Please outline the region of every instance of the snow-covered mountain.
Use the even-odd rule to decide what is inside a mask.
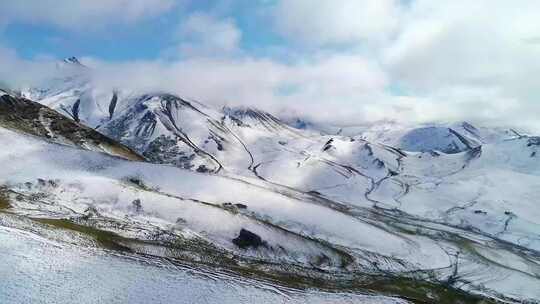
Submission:
[[[103,247],[131,256],[142,256],[225,272],[237,279],[258,279],[274,286],[363,294],[366,301],[397,303],[474,303],[494,301],[540,303],[540,214],[537,207],[540,194],[540,139],[503,128],[487,128],[464,122],[410,126],[387,122],[340,130],[326,125],[286,123],[269,113],[252,108],[217,108],[167,93],[109,91],[95,86],[76,57],[68,59],[58,69],[74,69],[74,74],[53,80],[48,87],[22,89],[22,98],[7,92],[0,92],[0,144],[5,147],[0,154],[0,210],[0,226],[16,228],[84,247]],[[118,158],[117,148],[133,157]],[[49,231],[51,227],[62,228],[62,233]]]

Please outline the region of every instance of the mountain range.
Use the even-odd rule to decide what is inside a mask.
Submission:
[[[413,126],[392,122],[367,123],[352,127],[339,127],[306,121],[303,117],[284,119],[253,107],[217,107],[165,92],[136,92],[118,88],[112,91],[96,86],[89,75],[89,69],[73,56],[58,64],[57,69],[72,69],[71,75],[52,79],[46,86],[0,90],[0,159],[3,167],[0,173],[0,227],[22,230],[56,242],[170,263],[262,284],[285,290],[313,290],[364,297],[361,301],[379,303],[540,303],[540,138],[513,129],[478,126],[468,122],[436,123]]]

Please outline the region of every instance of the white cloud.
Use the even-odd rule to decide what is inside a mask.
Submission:
[[[48,59],[25,60],[20,58],[14,50],[4,47],[0,44],[0,83],[16,88],[29,85],[39,85],[55,76],[58,76],[59,71],[55,70],[55,63]]]
[[[179,46],[180,52],[186,55],[211,55],[216,54],[220,55],[232,53],[238,51],[242,36],[242,33],[236,25],[234,20],[230,18],[220,19],[211,15],[199,12],[190,14],[185,21],[181,23],[178,32],[178,37],[181,41]]]
[[[526,67],[520,66],[523,60],[531,63],[533,68],[537,68],[534,58],[538,55],[538,48],[530,44],[524,43],[525,39],[531,38],[536,32],[540,22],[532,12],[540,10],[540,3],[536,1],[518,1],[514,2],[485,0],[471,1],[456,0],[444,3],[436,3],[432,1],[417,0],[413,4],[407,20],[403,23],[401,32],[396,41],[388,45],[385,55],[385,60],[393,75],[412,87],[427,89],[442,86],[468,84],[502,84],[521,70]]]
[[[97,28],[104,28],[110,24],[132,23],[139,20],[156,16],[174,7],[174,5],[182,1],[174,0],[97,0],[85,1],[63,0],[18,0],[14,1],[2,1],[1,10],[3,18],[5,22],[22,22],[40,24],[48,24],[61,27],[70,30],[85,30]]]
[[[282,107],[292,107],[309,109],[317,104],[329,104],[347,99],[355,98],[358,94],[369,94],[383,90],[386,83],[385,75],[379,67],[360,57],[338,56],[322,56],[309,61],[292,64],[285,64],[267,59],[239,58],[192,58],[175,62],[153,61],[143,61],[135,63],[115,64],[93,61],[88,63],[96,67],[96,79],[101,86],[124,87],[142,90],[160,89],[173,92],[214,104],[251,105],[271,110],[276,110]]]
[[[289,1],[281,0],[277,5],[274,12],[277,29],[285,36],[295,40],[317,45],[348,44],[356,44],[366,40],[385,41],[396,30],[400,20],[401,8],[399,0],[320,0],[316,1],[306,0],[299,0]]]
[[[471,119],[540,126],[535,117],[540,116],[539,96],[536,92],[540,84],[540,62],[538,58],[540,54],[540,47],[534,43],[540,23],[535,12],[540,11],[540,2],[532,0],[519,0],[510,2],[502,0],[480,0],[474,1],[458,0],[443,2],[415,0],[407,12],[396,40],[388,44],[381,50],[384,69],[390,75],[392,82],[398,83],[412,96],[428,98],[433,106],[439,108],[431,112],[433,119]]]
[[[309,1],[299,0],[278,2],[274,15],[281,31],[294,42],[318,48],[308,54],[303,47],[295,48],[289,44],[276,46],[292,52],[281,52],[280,58],[287,56],[288,61],[251,56],[240,47],[242,32],[234,20],[220,14],[196,13],[181,21],[174,51],[182,50],[186,56],[169,60],[136,61],[121,63],[86,61],[96,68],[95,80],[103,86],[136,88],[142,90],[165,90],[213,104],[247,104],[278,112],[286,108],[316,119],[345,123],[358,123],[383,119],[393,119],[406,122],[451,121],[465,120],[503,125],[518,125],[540,131],[540,93],[540,65],[539,20],[535,13],[540,11],[540,2],[533,0],[516,0],[511,3],[505,0],[449,1],[413,0],[406,6],[395,1],[339,1]],[[38,72],[31,74],[33,62],[21,60],[11,51],[0,51],[0,76],[28,82],[45,73],[40,61]],[[356,45],[370,44],[369,51]],[[343,44],[355,45],[346,49]],[[342,45],[337,52],[335,45]]]

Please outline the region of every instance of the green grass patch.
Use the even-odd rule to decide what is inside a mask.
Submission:
[[[102,230],[87,226],[80,225],[66,219],[33,219],[40,223],[55,227],[55,228],[73,231],[92,237],[100,247],[111,250],[122,251],[131,251],[131,249],[120,243],[126,239],[114,233],[107,231]]]
[[[232,267],[232,271],[238,273],[239,275],[272,282],[276,284],[298,289],[309,289],[314,288],[330,292],[352,292],[371,293],[379,295],[396,296],[415,303],[462,304],[486,304],[496,303],[495,301],[461,291],[443,284],[435,283],[403,277],[368,275],[335,276],[330,273],[310,275],[310,270],[304,271],[300,268],[296,269],[292,267],[286,270],[270,270],[266,267],[259,267],[255,265],[250,265],[246,267]]]
[[[452,304],[466,304],[495,303],[494,301],[488,300],[478,296],[473,295],[446,285],[417,280],[409,278],[388,277],[373,281],[366,285],[365,288],[386,294],[395,294],[410,300],[416,303],[429,303]]]

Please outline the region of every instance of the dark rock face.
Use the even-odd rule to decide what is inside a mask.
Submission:
[[[15,97],[8,95],[0,96],[0,126],[17,132],[21,132],[48,139],[50,141],[64,144],[69,143],[75,146],[86,149],[90,146],[96,150],[127,159],[141,161],[145,159],[129,148],[92,129],[82,125],[71,119],[57,112],[38,103],[23,98]]]
[[[261,237],[256,234],[245,229],[241,229],[240,233],[238,237],[232,240],[233,243],[237,246],[242,249],[253,248],[255,249],[265,245],[265,243],[262,239]]]
[[[196,172],[201,173],[207,173],[211,171],[212,170],[208,169],[205,165],[200,165],[196,170]]]
[[[322,149],[322,151],[327,151],[333,147],[332,144],[334,140],[333,138],[332,138],[328,140],[325,144]]]
[[[527,146],[540,146],[540,137],[530,137],[528,140]]]
[[[463,122],[462,125],[463,128],[468,132],[478,137],[478,132],[479,132],[477,128],[471,124],[467,122]]]
[[[178,139],[163,135],[161,135],[155,139],[151,142],[143,153],[143,156],[149,161],[155,163],[171,164],[181,168],[188,169],[192,169],[194,165],[192,163],[196,156],[194,153],[190,154],[186,154],[183,150],[182,152],[178,144],[179,140]]]
[[[430,150],[429,152],[431,156],[435,157],[439,157],[440,155],[441,154],[433,150]]]
[[[136,213],[141,213],[142,211],[142,203],[140,199],[134,199],[136,200],[132,201],[132,205],[133,209]]]
[[[113,96],[109,105],[109,119],[112,119],[114,114],[115,109],[117,104],[118,98],[118,96],[116,92],[115,93],[114,91]]]
[[[482,155],[482,146],[479,146],[467,151],[467,158],[470,160],[478,158]]]
[[[131,183],[139,187],[143,187],[145,186],[141,179],[137,177],[130,177],[129,176],[128,181]]]
[[[373,164],[379,169],[383,168],[384,166],[385,168],[385,163],[379,159],[377,158],[373,160]]]
[[[78,123],[80,122],[79,112],[80,110],[80,105],[81,101],[79,98],[75,103],[72,108],[72,115],[74,120]]]
[[[234,203],[226,202],[228,203],[223,203],[222,206],[227,209],[232,210],[243,209],[247,209],[248,207],[248,206],[244,204],[238,203],[232,204]]]

